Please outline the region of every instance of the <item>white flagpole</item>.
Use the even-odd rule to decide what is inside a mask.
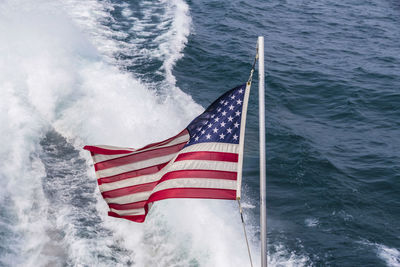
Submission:
[[[258,68],[259,80],[259,131],[260,153],[260,211],[261,253],[261,267],[267,267],[267,232],[266,209],[266,156],[265,133],[265,100],[264,69],[264,37],[259,35],[258,39],[259,69]]]

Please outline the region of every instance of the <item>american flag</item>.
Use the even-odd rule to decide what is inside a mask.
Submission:
[[[188,198],[235,199],[240,198],[245,123],[250,82],[232,89],[222,95],[201,114],[192,121],[185,129],[175,136],[161,142],[150,144],[140,149],[136,149],[107,146],[86,146],[83,148],[91,152],[100,191],[110,209],[107,215],[143,223],[153,202],[170,198]]]

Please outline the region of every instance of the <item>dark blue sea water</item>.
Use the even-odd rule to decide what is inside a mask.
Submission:
[[[307,259],[306,265],[331,266],[398,266],[400,242],[400,107],[400,13],[399,4],[394,1],[326,1],[236,1],[226,2],[194,1],[190,4],[195,28],[184,51],[185,57],[177,63],[175,70],[179,87],[191,94],[195,100],[204,105],[222,89],[247,78],[257,34],[265,36],[266,78],[267,172],[268,243],[271,251],[282,244],[295,254],[304,255]],[[249,105],[244,181],[249,200],[257,206],[258,183],[257,124],[257,82]],[[252,221],[259,213],[254,209]],[[196,73],[200,75],[187,75],[189,70]],[[389,253],[389,248],[397,249]]]
[[[138,147],[171,136],[179,131],[223,92],[247,81],[255,54],[257,36],[264,36],[265,44],[268,259],[270,266],[400,266],[400,3],[394,0],[296,1],[202,1],[167,0],[155,1],[49,1],[6,0],[0,3],[0,112],[0,135],[3,146],[0,152],[0,266],[248,266],[248,259],[236,203],[211,200],[169,200],[156,203],[144,225],[107,217],[107,208],[98,191],[89,155],[80,149],[84,143]],[[259,266],[258,80],[256,71],[253,81],[247,120],[243,182],[243,204],[254,261]]]

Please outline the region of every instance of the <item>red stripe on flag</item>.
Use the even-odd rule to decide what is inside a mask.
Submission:
[[[124,215],[120,215],[116,213],[109,211],[108,214],[110,216],[118,218],[123,218],[131,221],[138,222],[144,222],[146,215],[136,215],[130,216]]]
[[[100,185],[104,183],[109,183],[118,181],[126,179],[133,178],[139,176],[151,174],[155,173],[159,171],[166,166],[169,162],[167,162],[161,164],[145,168],[127,172],[112,176],[101,178],[98,179],[98,184]]]
[[[181,132],[175,136],[160,142],[150,144],[143,147],[139,149],[126,150],[122,149],[116,150],[111,149],[101,148],[97,146],[84,146],[83,149],[84,149],[97,154],[109,155],[124,154],[130,153],[146,149],[157,146],[163,145],[181,136],[188,134],[188,132],[186,129]]]
[[[153,202],[165,199],[172,198],[200,198],[221,199],[225,199],[236,200],[236,190],[222,189],[198,188],[170,188],[172,189],[167,189],[156,192],[152,194],[148,200],[148,202]]]
[[[145,204],[146,204],[146,200],[142,201],[136,202],[124,204],[108,203],[108,206],[111,208],[118,210],[126,210],[135,209],[144,208]]]
[[[130,155],[124,156],[119,158],[103,161],[94,165],[96,171],[119,166],[128,164],[140,161],[146,160],[157,157],[166,156],[166,155],[176,153],[182,149],[187,142],[182,143],[178,144],[168,147],[156,148],[152,150],[146,151],[141,152]]]
[[[179,154],[175,161],[192,160],[202,160],[219,161],[234,162],[238,162],[238,154],[236,153],[216,152],[198,151],[200,152],[190,152]]]
[[[160,146],[165,144],[177,138],[185,135],[189,133],[188,132],[187,129],[184,129],[184,130],[175,136],[172,137],[160,142],[150,144],[143,147],[137,150],[138,151],[150,148],[151,147]],[[188,139],[189,141],[189,136]]]
[[[133,194],[141,192],[150,191],[156,186],[158,182],[157,181],[155,182],[147,183],[121,188],[116,189],[104,192],[102,192],[102,196],[105,198],[113,198],[131,194]]]
[[[110,155],[121,154],[125,154],[135,152],[135,150],[115,150],[102,148],[95,146],[85,146],[82,148],[96,154]]]
[[[180,170],[178,171],[172,171],[167,173],[161,178],[159,182],[165,181],[166,180],[184,178],[202,178],[217,179],[236,180],[237,178],[237,172],[222,171],[212,170]]]

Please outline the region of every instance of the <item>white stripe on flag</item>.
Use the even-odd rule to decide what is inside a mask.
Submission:
[[[154,173],[154,174],[139,176],[115,182],[109,183],[104,183],[100,185],[99,186],[100,192],[104,192],[121,188],[138,185],[158,181],[161,177],[162,176],[158,173]]]
[[[145,213],[145,209],[143,208],[138,209],[124,210],[118,210],[111,208],[110,207],[110,211],[111,211],[118,214],[119,215],[144,215]]]
[[[215,142],[213,143],[209,142],[211,143],[200,143],[192,145],[189,146],[181,150],[179,153],[192,152],[198,151],[217,152],[234,153],[238,153],[239,149],[239,145],[237,144],[219,143]]]
[[[168,167],[168,172],[170,171],[181,170],[183,169],[188,170],[210,170],[225,171],[236,172],[237,170],[237,163],[235,162],[210,161],[206,160],[183,160],[185,161],[181,161],[175,162]]]
[[[180,179],[175,179],[167,180],[159,184],[154,188],[153,193],[163,190],[173,188],[204,188],[221,189],[225,189],[236,190],[236,181],[232,180],[218,179],[213,179],[184,178]]]
[[[98,177],[102,178],[116,175],[127,172],[145,168],[164,163],[169,162],[176,155],[176,151],[175,153],[169,154],[165,156],[153,158],[128,164],[118,166],[102,170],[97,170]]]
[[[105,198],[105,200],[107,203],[120,204],[124,204],[142,201],[147,200],[152,192],[153,191],[145,191],[147,192],[142,192],[134,194],[127,195],[119,197],[113,198]]]

